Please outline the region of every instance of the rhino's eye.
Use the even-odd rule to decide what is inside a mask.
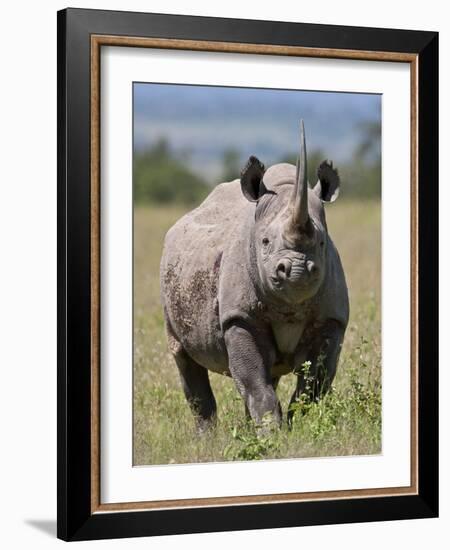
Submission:
[[[262,244],[265,246],[267,246],[269,243],[269,239],[266,237],[265,236],[262,240]]]
[[[324,241],[321,241],[320,243],[320,247],[323,247],[324,245]]]

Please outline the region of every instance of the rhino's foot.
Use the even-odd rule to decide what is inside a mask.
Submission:
[[[204,436],[209,434],[214,431],[217,425],[217,418],[215,414],[208,418],[203,418],[199,416],[196,416],[196,431],[199,436]]]
[[[256,424],[256,432],[258,436],[265,438],[269,437],[279,430],[281,427],[282,420],[281,415],[281,409],[280,413],[274,414],[270,412],[265,413],[260,423]]]
[[[272,387],[268,386],[264,391],[257,392],[256,395],[247,395],[247,405],[246,407],[255,424],[258,435],[267,435],[273,431],[281,427],[282,419],[282,412],[280,403]]]

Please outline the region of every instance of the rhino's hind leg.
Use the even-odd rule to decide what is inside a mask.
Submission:
[[[194,415],[196,420],[197,428],[199,432],[204,432],[215,424],[216,416],[216,402],[209,381],[208,371],[190,358],[184,350],[180,350],[174,357],[178,368],[184,393]]]
[[[345,326],[334,320],[329,320],[320,328],[307,355],[306,360],[311,364],[306,368],[301,370],[297,375],[297,386],[291,398],[288,413],[288,424],[291,425],[294,413],[290,406],[294,403],[303,395],[310,401],[317,400],[329,390],[335,376],[345,331]]]
[[[166,311],[165,310],[166,331],[169,349],[174,358],[178,368],[183,389],[186,398],[195,417],[198,431],[202,433],[215,424],[217,408],[215,398],[210,385],[208,371],[193,360],[187,353],[173,330]]]

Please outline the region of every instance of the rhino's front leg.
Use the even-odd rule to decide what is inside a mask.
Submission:
[[[271,415],[271,420],[280,426],[282,416],[280,404],[276,395],[272,381],[271,370],[275,358],[275,354],[268,332],[263,329],[250,326],[243,323],[234,323],[225,331],[225,341],[228,355],[229,369],[237,387],[245,402],[246,407],[252,419],[260,426],[265,415]]]
[[[302,394],[309,400],[317,400],[326,393],[329,389],[335,376],[345,331],[345,327],[337,321],[331,319],[318,329],[306,357],[306,361],[310,363],[307,368],[302,368],[302,365],[295,365],[298,370],[297,375],[297,386],[291,398],[290,405],[297,401]],[[289,405],[288,417],[288,424],[291,424],[294,412]]]

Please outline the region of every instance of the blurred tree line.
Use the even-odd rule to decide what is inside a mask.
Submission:
[[[201,177],[190,169],[184,159],[178,157],[172,152],[166,139],[160,139],[152,148],[134,155],[133,178],[135,203],[178,203],[190,205],[196,204],[206,196],[211,188]]]
[[[151,149],[134,154],[134,203],[178,203],[191,206],[200,203],[211,190],[211,182],[207,182],[197,173],[191,169],[186,159],[172,151],[166,139],[160,139]],[[349,162],[337,165],[342,181],[342,196],[349,197],[368,198],[381,196],[381,124],[371,122],[362,124],[356,128],[360,135],[359,144]],[[222,173],[218,181],[229,181],[238,178],[244,161],[237,150],[232,148],[224,150],[222,158]],[[310,184],[314,185],[317,179],[317,169],[319,164],[328,157],[320,150],[308,151],[308,177]],[[281,158],[278,162],[296,163],[296,152]]]

